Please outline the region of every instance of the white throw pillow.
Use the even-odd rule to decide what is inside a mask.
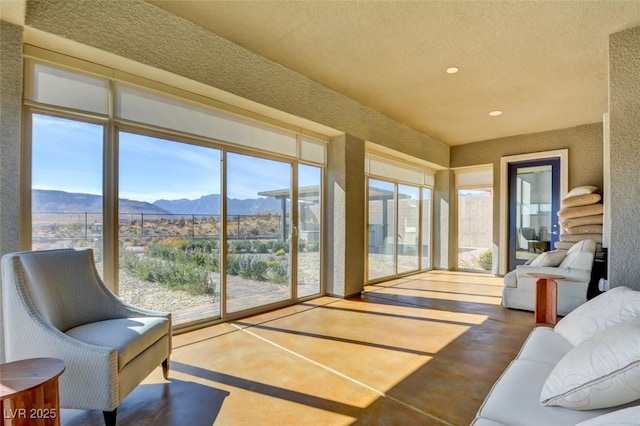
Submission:
[[[574,188],[567,193],[563,199],[569,198],[574,196],[591,194],[591,193],[595,192],[598,188],[595,186],[580,186],[575,188]]]
[[[578,410],[589,410],[616,406],[640,399],[640,318],[633,318],[611,327],[577,345],[558,362],[546,380],[541,393],[540,402],[546,406],[558,406]]]
[[[576,426],[627,426],[640,425],[640,406],[634,406],[632,407],[624,408],[586,420],[577,424]]]
[[[631,318],[640,317],[640,291],[635,291],[626,287],[620,286],[609,290],[588,301],[571,312],[557,323],[554,330],[561,335],[574,346],[609,327]]]
[[[556,267],[563,261],[566,256],[567,252],[566,250],[555,250],[551,251],[545,252],[536,257],[530,264],[530,266],[549,267]]]

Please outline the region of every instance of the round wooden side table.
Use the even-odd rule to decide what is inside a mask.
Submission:
[[[16,361],[0,365],[0,399],[2,403],[3,426],[60,426],[60,418],[58,384],[58,379],[65,369],[65,364],[63,360],[52,358],[35,358]]]
[[[536,282],[535,319],[535,323],[555,325],[557,321],[557,286],[556,279],[564,279],[566,276],[541,273],[528,273],[527,275],[538,279]]]

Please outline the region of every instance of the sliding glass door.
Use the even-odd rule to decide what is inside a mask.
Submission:
[[[369,179],[368,198],[368,276],[369,280],[396,274],[396,250],[395,237],[396,233],[395,222],[395,187],[393,183]]]
[[[398,264],[397,273],[404,273],[418,270],[420,266],[420,250],[419,240],[420,236],[419,232],[420,226],[420,188],[414,186],[402,185],[398,185],[398,211],[397,215],[398,219],[397,245],[398,257]]]
[[[159,91],[155,83],[137,79],[135,84],[27,59],[25,63],[25,136],[22,167],[24,218],[20,222],[20,244],[26,249],[93,248],[97,267],[108,287],[124,300],[144,308],[171,312],[175,329],[195,326],[288,304],[322,294],[323,176],[326,159],[326,145],[321,136],[312,137],[265,123],[217,108],[206,99],[173,87],[168,95]]]
[[[226,310],[231,313],[287,300],[292,298],[291,280],[292,250],[291,232],[292,228],[291,202],[292,198],[292,164],[285,162],[228,152],[226,170],[227,236],[226,259]]]
[[[312,165],[298,164],[298,206],[297,213],[298,217],[297,234],[298,243],[297,262],[297,297],[305,297],[320,293],[321,289],[322,218],[322,205],[321,201],[322,185],[322,169]]]
[[[368,233],[367,280],[370,281],[425,269],[431,267],[431,260],[429,248],[430,242],[431,190],[427,188],[390,182],[369,178],[368,183],[368,199],[367,203],[368,225]]]
[[[220,213],[221,173],[221,150],[127,132],[119,132],[119,206],[118,222],[119,244],[119,295],[132,304],[155,310],[172,312],[174,323],[178,324],[220,316],[220,296],[221,288],[220,263],[221,217]]]
[[[458,239],[457,246],[458,250],[457,263],[457,268],[463,270],[492,271],[493,252],[492,234],[493,226],[493,192],[491,188],[478,188],[474,189],[457,189],[457,211],[458,215],[457,228]]]

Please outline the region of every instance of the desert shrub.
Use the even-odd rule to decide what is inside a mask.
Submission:
[[[277,240],[271,240],[273,241],[269,241],[269,246],[272,251],[275,252],[282,250],[286,253],[290,252],[289,251],[289,244],[287,241]]]
[[[307,252],[318,252],[320,248],[320,244],[319,241],[314,241],[310,242],[307,242],[305,250]]]
[[[240,274],[240,262],[238,256],[232,255],[228,255],[227,258],[227,274],[236,276]]]
[[[264,281],[267,279],[265,274],[266,274],[268,267],[267,262],[260,260],[250,256],[240,258],[240,269],[239,274],[241,277],[258,281]]]
[[[283,284],[288,282],[288,265],[287,263],[275,260],[267,262],[268,268],[266,275],[267,279],[271,282],[275,284]]]
[[[255,253],[259,253],[263,254],[269,252],[269,247],[267,243],[263,242],[254,242],[253,246],[253,250]]]
[[[168,262],[164,260],[151,258],[139,254],[125,249],[120,251],[120,266],[131,274],[144,281],[153,282],[163,285],[171,289],[183,290],[195,295],[200,294],[211,294],[215,293],[216,287],[210,282],[209,273],[206,269],[199,267],[195,267],[182,263]]]
[[[232,253],[245,253],[251,251],[252,247],[252,242],[250,241],[236,241],[232,243],[229,243],[229,252]]]
[[[479,266],[486,270],[491,270],[492,268],[492,250],[486,250],[479,256],[478,261]]]

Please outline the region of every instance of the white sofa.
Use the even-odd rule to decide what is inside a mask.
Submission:
[[[555,328],[545,327],[534,328],[517,355],[494,385],[479,410],[472,426],[537,426],[541,425],[566,426],[640,425],[640,292],[623,287],[616,287],[591,300],[561,320]]]
[[[559,250],[542,254],[529,265],[518,265],[516,269],[505,275],[502,302],[503,306],[510,308],[533,311],[535,306],[535,286],[537,278],[528,276],[529,273],[543,273],[563,276],[566,278],[554,280],[558,283],[557,304],[558,315],[564,316],[587,301],[587,291],[591,279],[591,275],[596,249],[596,242],[592,240],[584,240],[575,244],[568,250]]]

